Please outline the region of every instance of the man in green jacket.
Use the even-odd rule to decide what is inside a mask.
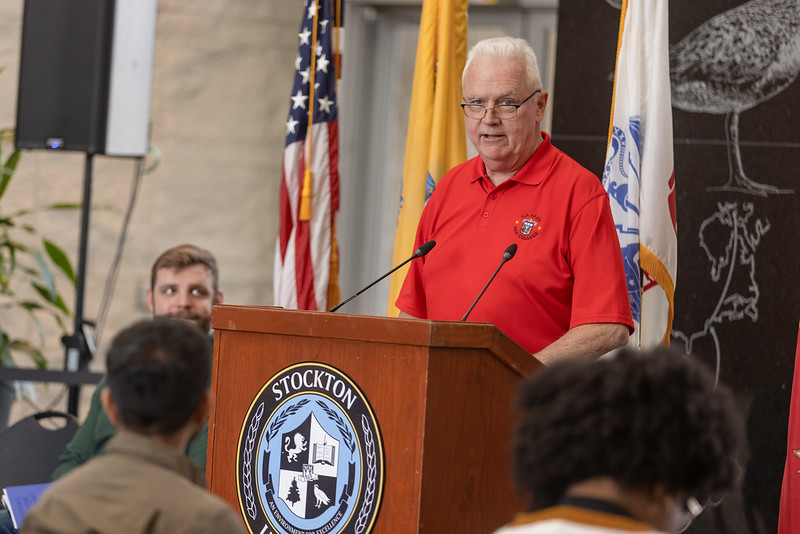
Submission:
[[[147,303],[154,317],[168,316],[178,318],[194,324],[203,331],[210,334],[211,309],[214,304],[221,304],[223,295],[218,286],[218,272],[215,258],[210,252],[190,244],[184,244],[170,249],[161,254],[151,269],[151,285],[147,291]],[[118,431],[108,418],[101,405],[101,395],[107,384],[105,376],[98,385],[92,398],[89,411],[85,420],[59,459],[59,463],[51,478],[55,481],[75,467],[104,452],[107,443]],[[186,452],[190,459],[205,473],[208,428],[206,423],[198,434],[190,443]]]

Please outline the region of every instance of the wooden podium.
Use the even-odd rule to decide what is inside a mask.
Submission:
[[[236,472],[238,443],[245,417],[255,397],[272,375],[298,362],[320,362],[339,369],[356,383],[371,404],[382,434],[385,463],[385,481],[379,512],[372,531],[379,534],[442,533],[490,533],[522,510],[511,476],[509,447],[516,416],[512,407],[520,378],[533,374],[542,364],[491,324],[431,321],[287,310],[279,308],[215,305],[211,321],[215,331],[212,387],[217,402],[210,416],[207,471],[208,488],[239,510]]]

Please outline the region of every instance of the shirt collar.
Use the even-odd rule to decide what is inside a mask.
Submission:
[[[196,484],[202,486],[204,482],[204,473],[184,454],[167,445],[151,439],[144,435],[120,428],[118,433],[110,440],[106,449],[106,454],[119,454],[138,457],[151,463],[159,465],[176,472],[189,479]]]

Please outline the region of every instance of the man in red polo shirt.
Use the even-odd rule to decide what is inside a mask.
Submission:
[[[601,355],[626,343],[633,327],[621,256],[608,199],[599,179],[553,146],[548,135],[540,130],[548,95],[543,91],[535,55],[525,40],[503,37],[481,41],[469,52],[461,83],[467,134],[480,155],[450,170],[437,186],[420,218],[415,247],[434,238],[438,245],[428,255],[412,263],[396,304],[402,316],[455,321],[462,317],[499,264],[507,247],[514,242],[519,246],[515,256],[501,271],[468,317],[471,321],[492,323],[545,363],[573,355]]]

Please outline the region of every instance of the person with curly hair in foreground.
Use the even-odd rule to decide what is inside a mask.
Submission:
[[[555,363],[521,385],[518,403],[524,414],[516,430],[513,447],[515,480],[520,490],[531,496],[531,511],[521,514],[495,534],[559,534],[641,532],[681,532],[713,496],[717,498],[735,484],[739,470],[734,456],[743,438],[742,422],[736,412],[729,389],[715,385],[713,377],[698,363],[667,348],[638,352],[626,348],[614,356],[598,360],[578,359]]]

